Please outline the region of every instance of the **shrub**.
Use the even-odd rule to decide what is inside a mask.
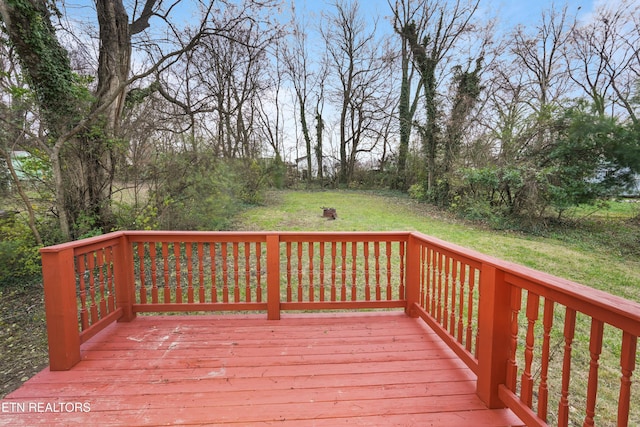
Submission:
[[[197,158],[193,155],[186,153],[164,159],[159,164],[161,177],[151,192],[151,199],[154,203],[154,211],[147,211],[146,214],[152,215],[156,214],[157,227],[164,229],[199,230],[219,230],[228,229],[235,214],[247,204],[254,204],[263,201],[263,190],[269,180],[268,168],[257,161],[252,162],[223,160],[208,156],[204,153],[199,153]],[[148,217],[148,223],[152,222]]]
[[[417,200],[425,200],[426,195],[423,187],[422,184],[414,184],[409,187],[408,193],[410,198]]]
[[[0,220],[0,287],[26,287],[40,281],[41,277],[41,266],[39,249],[28,226],[18,217]]]
[[[158,211],[157,207],[150,204],[142,206],[131,205],[124,203],[116,203],[115,218],[115,228],[121,230],[153,230],[159,228],[158,221]]]

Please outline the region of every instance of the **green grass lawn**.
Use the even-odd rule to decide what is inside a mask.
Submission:
[[[495,231],[478,224],[466,222],[399,194],[349,191],[281,191],[269,193],[267,204],[247,210],[236,220],[235,229],[242,230],[310,231],[418,231],[493,256],[540,270],[630,299],[640,302],[640,224],[631,220],[638,205],[633,203],[615,204],[614,214],[608,217],[603,213],[588,215],[589,219],[570,223],[564,227],[557,226],[541,235],[529,235],[507,231]],[[337,210],[338,220],[322,218],[322,207],[332,207]],[[584,217],[587,210],[583,208],[574,212],[576,218]]]

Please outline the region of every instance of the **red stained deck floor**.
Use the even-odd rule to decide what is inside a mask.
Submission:
[[[326,315],[288,315],[278,322],[252,316],[139,316],[134,322],[113,324],[82,346],[82,361],[69,372],[50,372],[47,368],[1,401],[0,425],[227,425],[338,426],[342,425],[401,426],[497,426],[523,424],[508,410],[488,410],[475,395],[475,375],[422,322],[399,313],[341,314]]]

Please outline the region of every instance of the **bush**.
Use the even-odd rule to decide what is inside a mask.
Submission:
[[[18,217],[0,220],[0,287],[25,287],[35,284],[41,280],[41,265],[39,249],[28,226]]]
[[[157,207],[150,204],[147,204],[143,206],[137,206],[124,203],[116,203],[115,218],[116,229],[123,230],[153,230],[159,228],[158,221],[158,211]]]
[[[409,197],[416,200],[425,200],[426,196],[424,189],[422,185],[423,184],[415,184],[411,185],[408,191]]]
[[[270,181],[269,166],[257,161],[235,161],[218,159],[201,152],[197,156],[187,153],[166,158],[156,166],[160,168],[157,173],[160,178],[151,193],[151,199],[154,203],[154,209],[138,212],[131,212],[128,217],[133,217],[137,223],[141,220],[144,224],[163,229],[186,230],[222,230],[231,228],[233,218],[245,205],[259,203],[264,200],[264,188]]]

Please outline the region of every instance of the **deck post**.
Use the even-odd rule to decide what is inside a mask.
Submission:
[[[405,312],[408,316],[414,317],[418,317],[418,313],[413,308],[415,304],[419,304],[420,292],[420,253],[421,247],[418,242],[417,237],[412,234],[409,234],[407,240],[405,282],[406,286],[405,297],[406,301]]]
[[[269,234],[266,236],[267,250],[267,314],[269,320],[280,320],[280,238],[278,234]]]
[[[480,278],[480,295],[478,319],[478,364],[477,395],[490,409],[506,407],[498,395],[499,384],[506,384],[506,368],[509,357],[510,323],[511,312],[510,307],[510,298],[511,287],[504,281],[504,272],[494,266],[483,263]]]
[[[76,284],[74,260],[74,250],[72,246],[61,245],[60,249],[50,250],[46,247],[41,251],[42,259],[42,267],[49,352],[50,371],[62,371],[70,369],[81,360],[78,313],[76,295]]]
[[[123,309],[123,315],[118,319],[118,322],[130,322],[137,316],[133,310],[133,304],[135,300],[135,282],[133,268],[133,256],[130,242],[126,234],[122,233],[118,240],[118,244],[115,247],[116,252],[115,257],[114,274],[114,278],[116,293],[116,306]]]

